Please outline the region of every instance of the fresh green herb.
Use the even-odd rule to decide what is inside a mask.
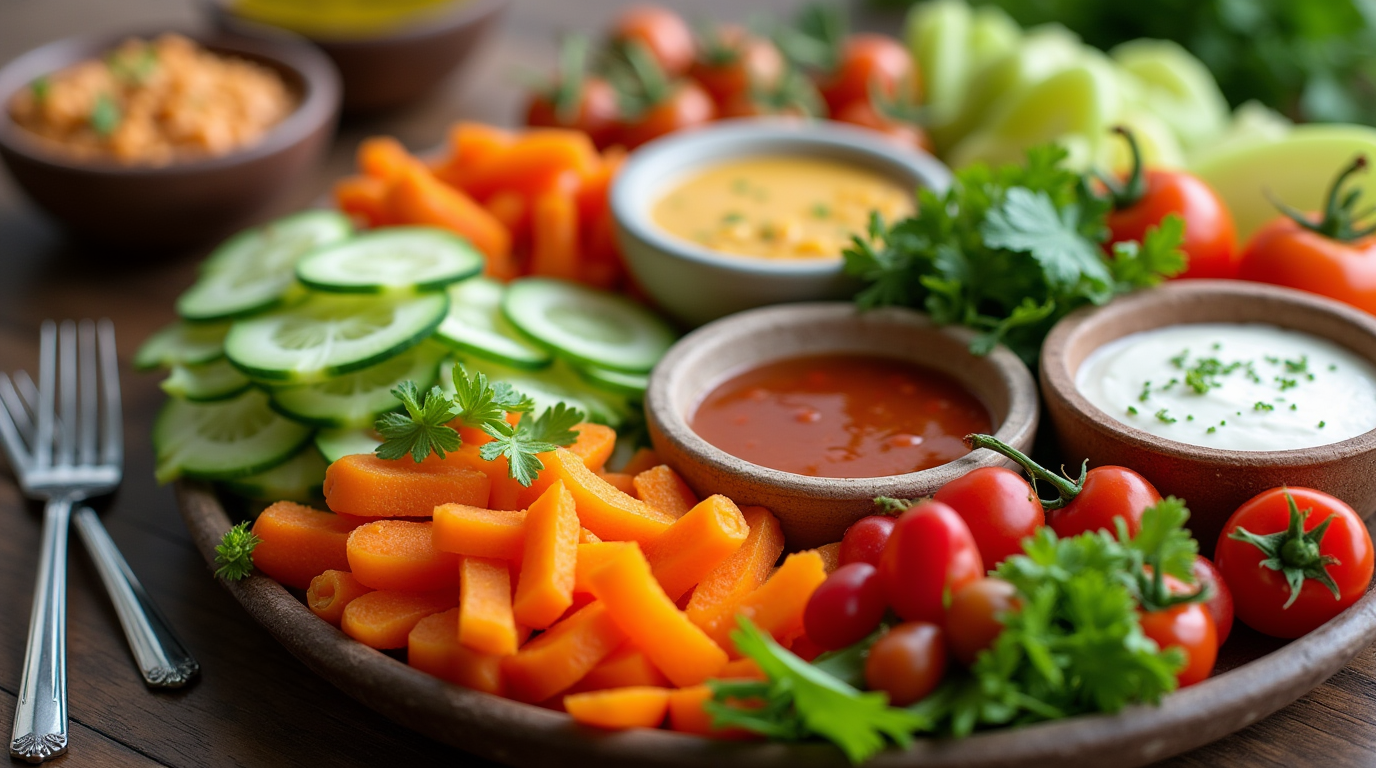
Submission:
[[[1172,424],[1177,422],[1177,419],[1169,415],[1168,410],[1163,407],[1154,414],[1155,418],[1159,421],[1168,424]]]
[[[1207,394],[1211,389],[1223,386],[1217,379],[1230,374],[1243,366],[1243,362],[1224,363],[1216,357],[1198,359],[1193,366],[1186,371],[1185,384],[1199,394]]]
[[[1128,414],[1133,416],[1138,415],[1138,410],[1133,406],[1128,406],[1127,411]]]
[[[1145,402],[1149,399],[1151,391],[1151,382],[1148,380],[1143,383],[1142,389],[1138,397],[1138,402]]]
[[[1219,342],[1215,342],[1211,344],[1211,351],[1217,351],[1221,350],[1222,344]]]
[[[1191,414],[1187,414],[1186,421],[1190,422],[1194,421],[1194,416]]]
[[[510,476],[528,488],[544,465],[536,454],[552,451],[561,446],[567,446],[576,441],[578,434],[573,427],[584,420],[585,416],[579,409],[570,408],[561,402],[547,409],[537,418],[532,418],[530,413],[524,413],[515,428],[504,420],[483,424],[483,430],[494,439],[480,447],[479,452],[483,460],[494,461],[500,454],[508,459]]]
[[[811,207],[811,213],[814,218],[821,219],[828,219],[831,215],[831,211],[830,207],[823,203],[818,203]]]
[[[1297,404],[1291,404],[1290,406],[1290,410],[1293,411],[1297,411]]]
[[[375,428],[385,441],[376,449],[376,455],[386,460],[397,460],[409,454],[417,464],[433,453],[442,459],[448,453],[460,448],[460,439],[456,430],[446,424],[456,416],[455,404],[436,385],[425,394],[420,393],[414,382],[406,381],[391,391],[405,408],[405,413],[392,412],[384,415],[376,423]]]
[[[1116,295],[1155,284],[1184,268],[1184,257],[1179,248],[1183,233],[1183,221],[1173,215],[1146,235],[1144,244],[1118,244],[1111,257],[1103,253],[1109,202],[1095,193],[1086,177],[1060,167],[1068,154],[1061,147],[1045,146],[1029,150],[1026,163],[992,168],[978,163],[959,172],[953,186],[943,196],[926,189],[919,191],[918,214],[889,226],[874,216],[867,237],[856,237],[845,255],[847,272],[867,284],[855,299],[862,308],[896,305],[923,307],[939,325],[961,324],[979,331],[970,349],[984,355],[1001,341],[1032,363],[1046,333],[1056,321],[1080,306],[1105,304]]]
[[[100,136],[109,136],[117,129],[122,117],[119,108],[113,99],[107,93],[100,93],[96,97],[89,120],[92,127]]]
[[[1282,392],[1283,392],[1298,386],[1297,380],[1278,376],[1274,378]]]
[[[1331,372],[1337,371],[1337,367],[1336,364],[1330,364],[1327,369]]]
[[[1321,429],[1325,428],[1327,422],[1322,420],[1318,423],[1317,427]]]
[[[230,528],[222,537],[221,541],[215,548],[215,562],[218,566],[213,575],[228,581],[238,581],[250,574],[253,570],[252,551],[262,541],[249,528],[250,522],[244,521]]]
[[[1303,355],[1297,360],[1285,360],[1283,363],[1287,372],[1305,374],[1309,373],[1308,366],[1308,360],[1307,355]]]
[[[40,103],[45,101],[51,89],[51,83],[48,77],[45,75],[35,78],[30,84],[30,89],[33,99]]]
[[[768,241],[774,241],[778,236],[778,231],[774,224],[769,222],[767,222],[761,225],[759,232],[761,238]]]
[[[1206,431],[1208,434],[1212,434],[1216,433],[1217,429],[1215,426],[1209,426]]]
[[[731,189],[734,193],[742,195],[748,195],[750,192],[750,185],[747,179],[743,178],[737,178],[732,181]]]
[[[738,224],[745,220],[745,216],[741,213],[737,211],[732,211],[723,215],[722,219],[722,223],[728,225]]]
[[[1190,350],[1186,349],[1179,354],[1169,359],[1169,360],[1173,367],[1183,370],[1188,359],[1189,351]]]
[[[124,50],[112,52],[105,61],[112,76],[125,83],[132,85],[141,85],[147,82],[157,68],[158,60],[156,49],[150,45],[142,45],[136,50]]]
[[[1219,424],[1219,426],[1226,426],[1227,424],[1226,420],[1221,420]]]
[[[1275,405],[1261,401],[1259,401],[1254,404],[1254,410],[1259,411],[1273,411]]]

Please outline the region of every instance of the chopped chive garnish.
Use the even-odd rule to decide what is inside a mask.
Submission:
[[[1176,418],[1170,416],[1167,410],[1163,408],[1157,411],[1154,415],[1157,420],[1167,424],[1172,424],[1178,421]]]
[[[1261,401],[1257,401],[1254,406],[1254,410],[1259,411],[1274,411],[1274,405]]]

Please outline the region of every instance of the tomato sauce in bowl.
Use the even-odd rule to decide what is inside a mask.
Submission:
[[[761,466],[802,475],[839,478],[883,477],[930,469],[965,455],[970,451],[961,440],[966,434],[991,432],[993,420],[985,406],[954,378],[937,371],[898,359],[874,355],[830,354],[794,357],[772,362],[730,376],[707,394],[689,419],[690,427],[707,442],[739,458]]]

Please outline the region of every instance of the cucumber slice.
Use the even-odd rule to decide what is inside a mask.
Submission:
[[[479,273],[484,266],[484,257],[465,240],[441,229],[429,227],[390,227],[317,249],[300,260],[296,267],[296,278],[309,287],[323,291],[347,293],[403,292],[436,290]]]
[[[593,386],[609,393],[637,399],[643,398],[648,387],[648,374],[633,374],[590,366],[578,366],[574,369],[584,380]]]
[[[382,444],[382,440],[373,429],[322,429],[315,435],[314,444],[327,461],[333,462],[347,455],[373,453],[378,446]]]
[[[666,323],[646,308],[626,298],[566,281],[546,278],[527,278],[510,283],[502,302],[503,313],[520,330],[554,352],[584,364],[630,372],[648,372],[675,340],[675,333]]]
[[[214,480],[222,480],[251,475],[275,467],[292,457],[311,436],[311,428],[285,418],[270,409],[267,393],[251,388],[238,397],[214,403],[199,404],[176,398],[167,401],[156,418],[152,435],[157,461],[156,477],[162,483],[182,476]]]
[[[409,349],[431,335],[448,310],[448,297],[443,292],[411,297],[369,297],[314,294],[298,305],[234,323],[224,343],[230,360],[253,379],[309,384],[368,367]]]
[[[462,364],[467,371],[484,373],[491,381],[503,381],[534,400],[536,415],[560,402],[583,411],[589,420],[617,428],[633,415],[633,409],[624,399],[593,389],[582,382],[578,376],[561,363],[557,363],[549,368],[536,372],[513,369],[475,358],[460,358],[440,365],[440,385],[447,393],[454,394],[452,370],[455,363]]]
[[[197,365],[173,365],[169,376],[160,383],[160,387],[169,395],[196,402],[209,402],[227,399],[240,394],[251,386],[251,381],[226,359],[222,358],[211,362]]]
[[[327,463],[315,446],[308,443],[293,457],[274,468],[234,480],[224,481],[225,488],[239,495],[258,500],[270,502],[285,500],[301,502],[311,502],[321,497]]]
[[[193,324],[175,322],[156,332],[144,342],[135,355],[134,365],[137,369],[146,370],[177,365],[196,365],[208,363],[224,356],[223,343],[230,324]]]
[[[347,238],[351,232],[351,224],[346,216],[335,211],[313,210],[295,214],[235,235],[218,247],[202,265],[198,281],[178,298],[175,309],[183,318],[199,321],[235,318],[260,311],[276,304],[295,281],[295,265],[300,257],[318,246]]]
[[[552,355],[522,339],[501,314],[501,304],[505,289],[503,285],[486,277],[476,277],[450,286],[448,290],[450,301],[449,313],[436,331],[437,338],[462,352],[513,368],[537,370],[548,366],[553,360]]]
[[[402,354],[367,368],[320,383],[278,388],[271,392],[272,406],[281,413],[298,421],[324,427],[371,427],[380,414],[397,409],[400,403],[390,391],[402,382],[411,380],[424,391],[435,383],[438,364],[448,351],[438,344],[425,343]]]

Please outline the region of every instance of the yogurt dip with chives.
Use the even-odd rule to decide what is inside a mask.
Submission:
[[[1339,442],[1376,428],[1376,367],[1338,344],[1309,334],[1264,324],[1182,324],[1128,335],[1096,349],[1077,370],[1076,387],[1092,404],[1125,424],[1174,441],[1205,447],[1245,451],[1291,450]]]

